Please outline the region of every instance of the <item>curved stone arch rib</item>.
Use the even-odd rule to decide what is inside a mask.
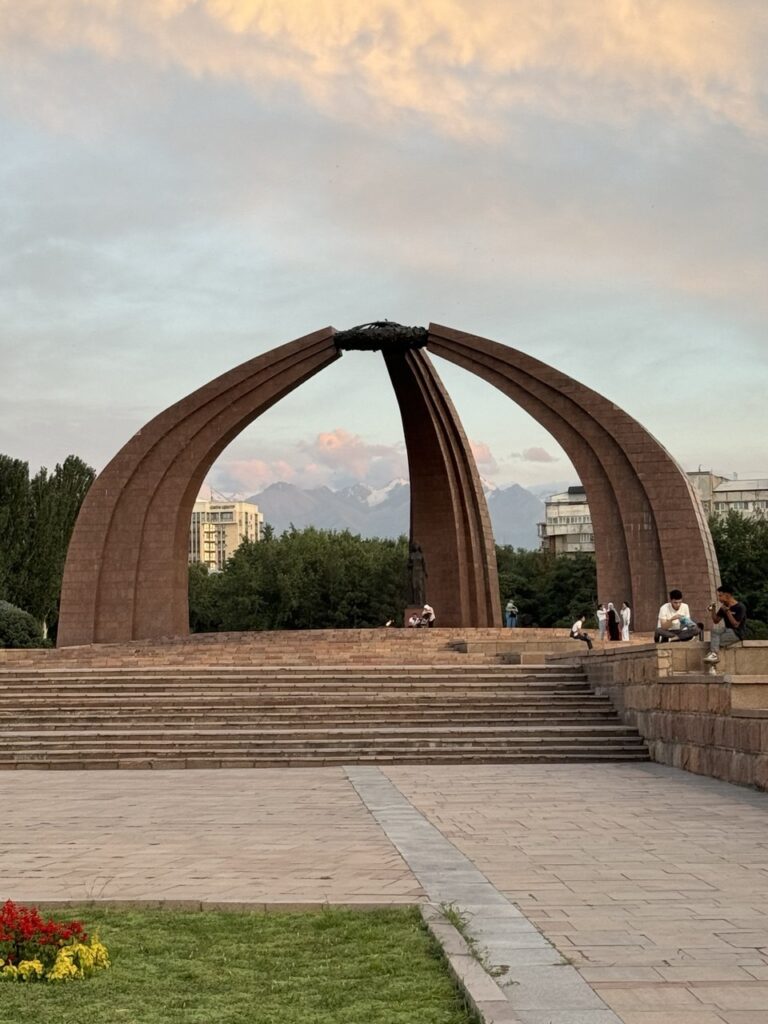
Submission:
[[[451,477],[455,482],[456,500],[463,527],[463,563],[469,612],[460,624],[483,626],[500,626],[502,621],[494,539],[487,505],[475,459],[458,414],[434,367],[425,352],[412,353],[413,362],[442,426],[445,438],[444,447],[448,458]]]
[[[468,368],[487,378],[487,364],[492,365],[506,383],[502,389],[509,394],[509,384],[518,384],[515,400],[551,431],[572,459],[584,483],[593,513],[599,584],[603,598],[618,601],[628,599],[634,610],[636,629],[650,629],[655,623],[655,613],[664,590],[663,567],[653,513],[641,484],[612,433],[573,397],[579,385],[552,368],[505,346],[479,338],[485,345],[472,356],[472,346],[460,332],[452,332],[453,342],[442,342],[469,356]],[[621,581],[616,570],[616,560],[623,561],[625,551],[629,573]]]
[[[650,629],[655,623],[655,612],[668,584],[683,586],[690,604],[702,614],[714,588],[718,569],[710,536],[703,519],[702,510],[683,471],[664,448],[642,426],[604,397],[540,361],[495,342],[437,325],[430,325],[428,349],[455,361],[458,354],[466,358],[468,368],[485,377],[479,357],[494,359],[501,374],[511,380],[526,374],[529,389],[533,380],[551,392],[547,404],[554,409],[564,406],[563,398],[570,400],[571,410],[578,410],[579,433],[584,435],[604,469],[622,512],[616,527],[623,531],[630,564],[635,620],[639,629]],[[627,507],[626,492],[641,496],[639,505]],[[658,571],[647,561],[654,558],[654,548],[658,553]]]
[[[384,358],[401,412],[411,479],[411,537],[422,545],[428,573],[427,596],[436,608],[440,625],[500,626],[501,617],[493,540],[487,508],[471,450],[456,412],[430,360],[420,351],[384,351]]]
[[[186,551],[178,545],[179,521],[187,514],[186,531],[196,492],[191,493],[196,476],[183,461],[187,444],[196,448],[197,471],[236,434],[277,400],[341,355],[333,342],[333,330],[328,327],[240,365],[171,406],[145,426],[120,451],[95,481],[81,510],[69,548],[63,582],[58,642],[60,646],[187,633],[187,622],[179,629],[187,610]],[[183,491],[183,500],[163,506],[177,538],[171,554],[160,552],[162,572],[149,564],[139,567],[140,551],[147,563],[148,551],[145,536],[145,517],[158,486],[175,471],[179,471],[176,488]],[[138,636],[134,631],[138,580],[154,589],[157,615]],[[221,422],[207,434],[200,426],[229,409],[234,432],[229,435]],[[149,550],[159,550],[151,542]]]
[[[593,520],[599,590],[601,594],[619,593],[629,595],[632,589],[629,556],[623,532],[615,530],[615,525],[620,519],[621,511],[611,483],[600,461],[569,420],[565,418],[529,392],[519,383],[513,381],[496,367],[498,363],[485,357],[465,355],[455,352],[449,357],[436,348],[436,354],[444,355],[456,364],[488,381],[527,411],[559,441],[573,463],[579,476],[596,500]]]
[[[163,596],[157,588],[157,572],[173,577],[172,636],[188,632],[187,559],[190,521],[194,503],[206,476],[218,456],[253,420],[329,363],[329,347],[324,345],[311,348],[289,362],[281,361],[277,372],[261,372],[249,381],[249,389],[241,392],[236,400],[225,401],[214,415],[210,416],[164,471],[147,506],[135,578],[133,637],[152,635],[159,616],[163,616]],[[168,514],[168,509],[178,509],[175,518]]]

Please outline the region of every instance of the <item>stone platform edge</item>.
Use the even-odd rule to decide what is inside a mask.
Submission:
[[[545,658],[548,666],[578,660],[596,694],[608,696],[626,725],[636,729],[647,743],[649,754],[655,762],[768,792],[768,641],[747,640],[721,651],[716,673],[705,671],[706,644],[696,640],[685,643],[653,644],[586,652],[578,656],[553,653]]]

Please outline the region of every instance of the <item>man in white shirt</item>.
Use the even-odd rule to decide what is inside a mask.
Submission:
[[[433,608],[428,604],[424,604],[422,612],[422,619],[428,627],[434,627],[436,616]]]
[[[683,600],[683,593],[678,589],[674,589],[669,592],[669,601],[660,607],[654,638],[654,642],[685,641],[691,640],[700,636],[700,631],[695,622],[691,619],[689,607]]]
[[[581,640],[587,644],[588,650],[592,650],[593,646],[592,641],[588,634],[583,631],[583,624],[587,616],[586,612],[581,614],[579,618],[574,622],[571,628],[571,638]]]

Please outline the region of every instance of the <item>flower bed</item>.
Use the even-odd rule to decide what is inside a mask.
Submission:
[[[109,967],[108,951],[96,935],[89,937],[80,921],[57,922],[52,919],[44,920],[36,908],[21,906],[9,900],[0,909],[0,980],[26,982],[51,982],[79,980],[97,970]]]

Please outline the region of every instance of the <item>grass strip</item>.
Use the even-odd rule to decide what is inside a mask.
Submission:
[[[87,907],[66,912],[68,917],[81,917],[90,933],[97,930],[110,951],[112,968],[81,982],[58,985],[0,983],[0,1024],[334,1024],[472,1024],[473,1019],[444,967],[441,950],[426,930],[416,908],[369,911],[334,909],[295,913],[145,911]]]

